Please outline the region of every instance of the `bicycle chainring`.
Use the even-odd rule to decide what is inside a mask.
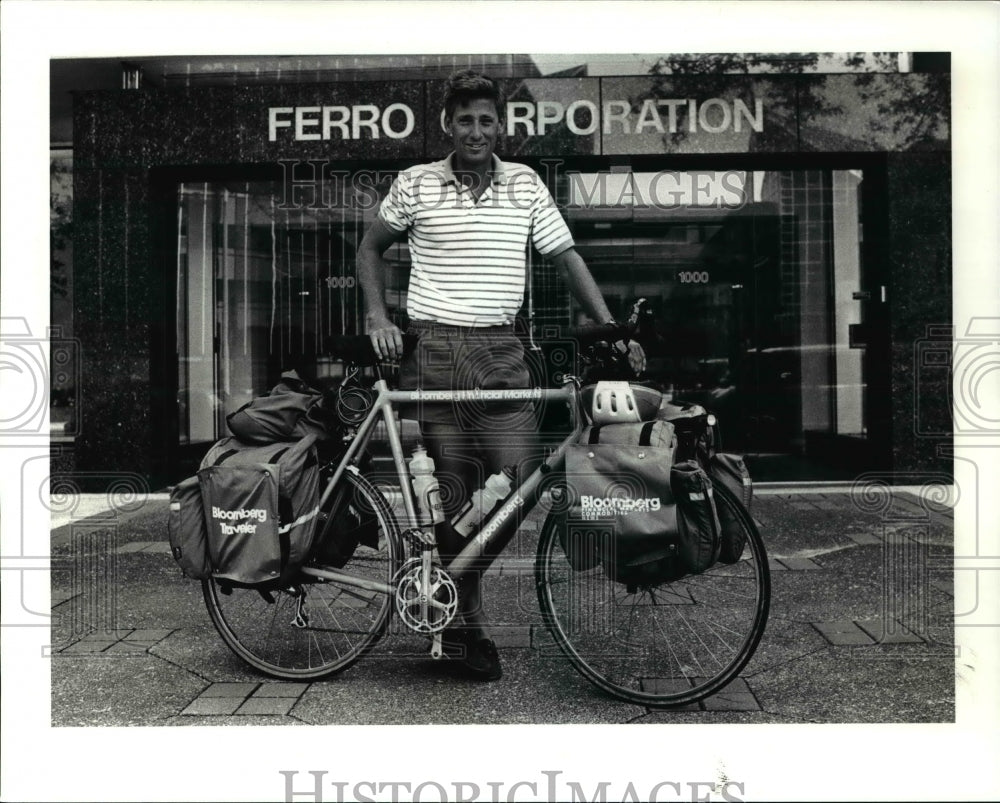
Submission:
[[[417,633],[430,634],[441,631],[451,623],[458,611],[458,590],[454,581],[443,567],[434,564],[430,569],[429,580],[425,585],[423,563],[420,557],[409,559],[400,569],[394,581],[397,612],[407,627]]]

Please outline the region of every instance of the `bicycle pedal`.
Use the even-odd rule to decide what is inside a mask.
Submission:
[[[403,534],[404,536],[412,545],[419,550],[433,548],[436,543],[435,539],[432,534],[415,528],[407,529]]]

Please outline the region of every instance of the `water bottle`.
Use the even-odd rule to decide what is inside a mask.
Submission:
[[[424,447],[418,444],[414,449],[411,461],[409,466],[412,479],[412,484],[418,512],[418,521],[419,525],[440,524],[445,519],[440,496],[440,489],[438,481],[434,475],[435,465],[433,460],[427,453]]]
[[[483,487],[474,493],[469,501],[456,517],[452,524],[454,530],[464,537],[469,537],[479,525],[510,492],[514,475],[514,468],[507,466],[499,473],[493,475],[488,479]]]

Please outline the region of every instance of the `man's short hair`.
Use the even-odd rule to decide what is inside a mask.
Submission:
[[[444,100],[445,119],[450,120],[458,106],[465,105],[474,100],[481,99],[487,99],[494,103],[499,120],[505,119],[506,103],[506,98],[503,91],[497,82],[487,76],[472,70],[464,70],[453,73],[449,78],[445,90]]]

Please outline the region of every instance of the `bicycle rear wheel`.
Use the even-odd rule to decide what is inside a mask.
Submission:
[[[253,587],[234,587],[213,579],[203,581],[203,593],[210,617],[221,637],[236,655],[261,672],[285,680],[317,679],[345,670],[369,651],[384,633],[393,607],[390,595],[333,580],[305,576],[285,589],[261,591]],[[383,495],[363,477],[348,471],[320,518],[320,533],[313,554],[339,554],[339,571],[358,578],[389,584],[402,562],[402,545],[396,521]],[[350,547],[334,550],[322,548],[332,539]]]
[[[565,518],[553,512],[546,518],[540,537],[535,579],[543,618],[558,647],[582,675],[608,693],[628,702],[659,708],[690,704],[718,691],[735,678],[751,658],[764,632],[769,608],[770,584],[765,548],[757,527],[738,501],[725,487],[714,483],[716,506],[725,507],[746,533],[746,545],[740,560],[730,565],[716,564],[703,573],[656,585],[629,588],[611,578],[599,562],[581,560],[579,554],[568,555],[566,545],[574,542],[561,536]]]

